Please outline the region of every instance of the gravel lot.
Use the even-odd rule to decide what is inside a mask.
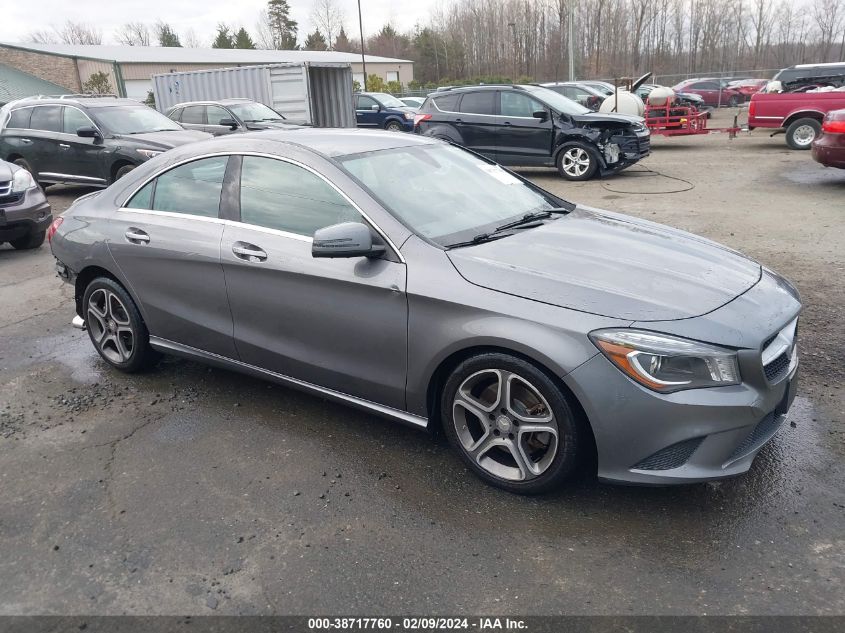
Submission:
[[[30,253],[0,247],[0,573],[0,614],[247,614],[390,613],[617,614],[845,614],[845,425],[845,364],[845,255],[845,171],[826,170],[762,130],[730,141],[724,134],[684,139],[655,138],[653,156],[615,178],[579,184],[566,183],[546,170],[525,171],[534,180],[571,200],[631,214],[696,232],[742,250],[797,282],[806,306],[801,325],[802,381],[790,421],[760,455],[748,475],[720,483],[674,488],[613,487],[585,475],[552,497],[521,498],[486,487],[468,472],[442,441],[362,413],[268,383],[181,360],[167,359],[152,373],[130,378],[105,368],[84,333],[71,329],[72,293],[56,279],[48,246]],[[82,189],[54,188],[49,193],[55,211],[64,210]],[[716,120],[726,126],[730,114],[723,111]]]

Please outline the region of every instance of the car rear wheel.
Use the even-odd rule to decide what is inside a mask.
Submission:
[[[403,127],[399,122],[395,121],[389,121],[385,127],[387,131],[399,132],[403,131]]]
[[[450,442],[473,471],[488,484],[519,494],[538,494],[557,488],[575,468],[577,461],[579,434],[575,418],[565,396],[547,374],[526,360],[499,353],[488,353],[472,357],[459,365],[450,376],[443,390],[441,401],[441,413],[445,432]]]
[[[563,178],[573,181],[583,181],[588,180],[593,177],[598,168],[597,160],[587,146],[581,143],[572,143],[564,146],[564,148],[559,152],[556,163],[558,171]]]
[[[20,250],[26,250],[38,248],[42,245],[45,239],[46,230],[32,232],[23,237],[9,241],[13,248]]]
[[[821,130],[821,124],[816,119],[808,118],[801,118],[791,123],[786,130],[786,142],[790,148],[800,150],[806,150],[810,149],[813,142],[819,134]]]
[[[149,335],[142,318],[134,302],[122,286],[110,278],[101,277],[92,281],[86,289],[83,299],[83,316],[89,336],[95,348],[103,359],[112,366],[127,373],[133,373],[151,366],[158,359],[158,355],[149,345]]]
[[[740,102],[739,98],[735,95],[731,95],[728,103],[729,107],[736,107],[738,106]]]

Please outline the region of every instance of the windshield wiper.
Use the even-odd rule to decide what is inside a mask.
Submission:
[[[566,208],[550,208],[524,214],[521,218],[496,227],[493,232],[494,233],[514,228],[527,228],[530,226],[536,226],[538,221],[549,218],[553,214],[561,214],[568,213],[570,210]]]
[[[471,246],[507,237],[507,234],[501,233],[497,233],[495,232],[478,234],[469,240],[455,243],[447,245],[447,250],[462,247]]]

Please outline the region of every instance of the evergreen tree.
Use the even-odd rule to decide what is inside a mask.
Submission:
[[[342,26],[336,38],[333,46],[333,50],[341,52],[360,52],[355,50],[354,50],[352,42],[349,39]]]
[[[158,40],[160,46],[165,47],[182,47],[178,36],[174,30],[167,23],[159,22],[156,26],[156,32]]]
[[[242,26],[234,36],[234,48],[241,49],[255,49],[256,47],[254,42],[248,32]]]
[[[231,49],[235,47],[234,39],[230,31],[229,27],[222,23],[218,25],[216,37],[212,43],[212,48],[227,49]]]
[[[323,51],[328,50],[328,45],[325,38],[317,28],[314,32],[308,35],[303,46],[304,50],[315,51]]]
[[[272,36],[274,48],[281,50],[293,50],[297,49],[296,38],[297,40],[298,23],[290,17],[290,7],[287,0],[269,0],[267,12],[269,26]]]

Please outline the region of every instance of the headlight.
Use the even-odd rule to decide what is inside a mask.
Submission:
[[[407,112],[403,114],[406,120],[413,120],[415,115],[414,114],[414,113]]]
[[[661,333],[621,328],[598,330],[591,333],[590,338],[605,356],[630,378],[653,390],[665,393],[687,389],[740,384],[740,378],[736,352],[727,349]]]
[[[148,159],[152,158],[163,153],[163,151],[156,150],[140,149],[136,149],[136,151],[143,156]]]
[[[36,182],[28,171],[24,169],[20,169],[14,172],[11,192],[23,192],[36,186]]]

